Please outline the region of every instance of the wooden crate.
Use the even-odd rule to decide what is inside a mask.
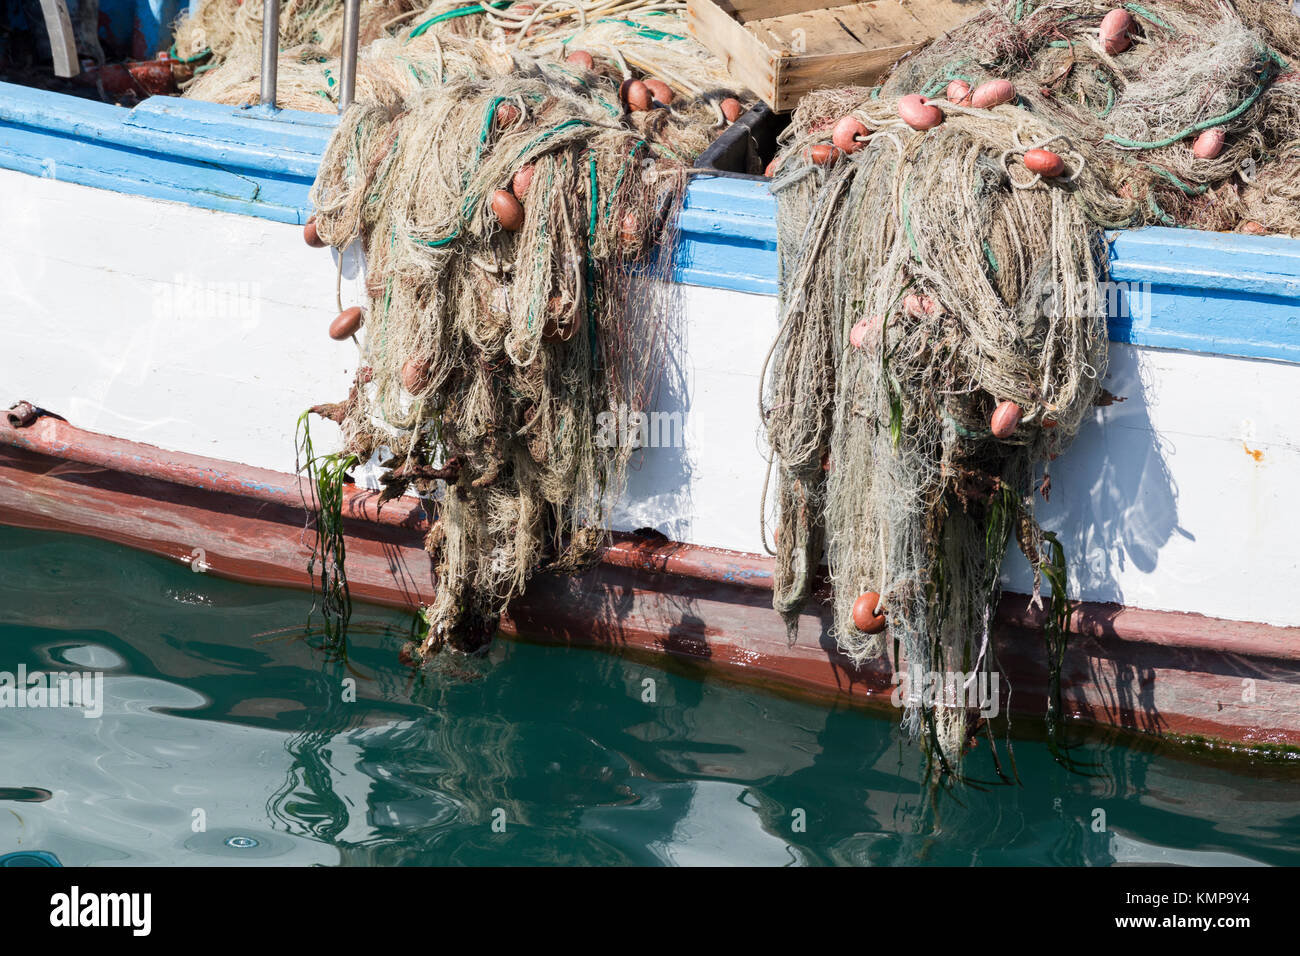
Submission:
[[[873,84],[897,59],[982,10],[982,0],[879,0],[828,7],[818,0],[688,0],[688,23],[691,34],[724,62],[730,74],[779,112],[792,109],[809,91],[828,87]]]

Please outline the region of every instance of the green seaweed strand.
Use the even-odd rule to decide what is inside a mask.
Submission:
[[[344,641],[352,610],[352,605],[346,571],[346,544],[344,536],[342,510],[344,484],[348,471],[359,463],[355,455],[339,453],[321,456],[315,454],[310,433],[309,412],[303,412],[298,421],[295,438],[297,471],[304,472],[314,491],[315,505],[303,499],[309,514],[309,523],[314,523],[316,535],[308,565],[308,573],[312,580],[315,598],[316,573],[319,569],[320,605],[324,620],[326,636],[333,645]],[[317,609],[314,599],[312,611]]]
[[[1054,532],[1043,532],[1043,540],[1048,555],[1040,560],[1039,567],[1051,590],[1044,633],[1049,679],[1049,693],[1047,705],[1046,720],[1049,749],[1058,762],[1067,763],[1060,735],[1063,729],[1063,710],[1061,688],[1061,676],[1070,630],[1070,612],[1067,591],[1067,576],[1064,549]]]

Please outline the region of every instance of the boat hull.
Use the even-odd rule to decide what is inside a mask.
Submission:
[[[361,358],[356,348],[324,334],[338,306],[364,301],[363,265],[356,255],[308,248],[301,239],[307,189],[329,129],[309,122],[171,101],[124,112],[95,103],[68,119],[46,94],[16,95],[7,87],[0,120],[0,197],[12,227],[0,234],[0,406],[23,398],[59,414],[18,430],[0,426],[0,522],[88,534],[186,561],[203,571],[256,583],[306,588],[310,538],[294,469],[294,428],[302,409],[346,396]],[[1300,603],[1292,598],[1300,563],[1293,532],[1300,524],[1300,426],[1300,242],[1152,229],[1112,239],[1110,274],[1126,283],[1124,307],[1112,318],[1108,389],[1124,400],[1097,412],[1053,468],[1052,500],[1038,502],[1038,518],[1064,542],[1078,606],[1066,671],[1066,711],[1081,719],[1161,735],[1210,737],[1241,744],[1300,744]],[[671,315],[664,316],[671,359],[651,408],[666,423],[638,456],[611,525],[621,533],[598,565],[578,577],[539,575],[502,627],[530,638],[670,655],[724,675],[789,691],[889,708],[896,688],[888,661],[853,668],[827,635],[823,604],[813,603],[792,642],[770,603],[771,566],[758,531],[765,463],[757,411],[758,371],[778,326],[772,200],[761,185],[698,177],[687,192]],[[409,608],[430,600],[435,584],[418,505],[406,499],[376,512],[373,494],[349,496],[349,574],[356,598]],[[1015,551],[1006,563],[996,630],[1000,663],[1015,690],[1011,708],[1041,714],[1046,687],[1039,611],[1027,610],[1030,570]],[[337,448],[338,428],[316,420],[312,435],[320,453]]]
[[[619,534],[591,568],[579,574],[538,574],[501,624],[505,635],[625,653],[672,656],[711,677],[748,682],[771,690],[890,710],[898,701],[896,673],[885,657],[856,667],[835,648],[824,604],[814,599],[792,638],[771,607],[772,560],[755,555]],[[0,524],[89,535],[185,562],[194,570],[255,584],[310,589],[307,563],[313,538],[300,497],[306,491],[293,476],[158,449],[84,431],[47,415],[19,430],[0,424]],[[1174,739],[1200,738],[1248,747],[1300,746],[1300,629],[1085,603],[1077,606],[1063,673],[1065,715],[1076,720]],[[431,599],[436,583],[423,540],[428,521],[419,506],[403,500],[376,511],[374,492],[353,488],[345,502],[349,581],[354,598],[412,610]],[[1042,715],[1047,689],[1040,616],[1022,594],[1007,593],[998,610],[993,636],[1016,714]]]

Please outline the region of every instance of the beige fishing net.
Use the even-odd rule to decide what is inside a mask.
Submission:
[[[357,100],[386,103],[461,71],[510,72],[513,56],[562,62],[574,52],[592,59],[577,66],[615,79],[654,78],[667,82],[677,94],[692,97],[735,86],[717,59],[687,35],[683,1],[603,0],[576,3],[565,0],[487,4],[448,0],[419,5],[408,0],[362,0]],[[174,52],[195,74],[182,88],[187,97],[234,105],[257,103],[260,89],[262,5],[258,0],[207,0],[177,22]],[[277,105],[285,108],[324,112],[336,110],[341,84],[342,0],[282,3]],[[718,107],[721,97],[711,96],[702,101],[716,122],[725,125]]]
[[[344,452],[317,459],[306,436],[302,449],[318,488],[318,567],[329,613],[347,618],[342,526],[335,514],[345,472],[377,455],[385,501],[405,493],[420,494],[436,519],[425,543],[437,566],[437,599],[424,613],[423,651],[479,648],[495,631],[500,618],[537,568],[576,569],[595,555],[634,447],[607,419],[641,411],[663,364],[663,331],[672,314],[673,225],[693,162],[740,109],[715,66],[679,30],[681,17],[661,13],[620,16],[615,23],[561,24],[566,41],[523,44],[502,43],[480,11],[478,29],[433,15],[398,34],[373,40],[360,54],[356,105],[344,114],[323,158],[312,195],[318,239],[342,250],[359,244],[364,254],[367,296],[359,333],[362,365],[348,400],[313,409],[342,425]],[[302,48],[281,57],[281,88],[285,103],[328,104],[321,81],[333,62],[322,48]],[[255,95],[256,69],[245,69],[236,51],[187,91],[234,103]]]
[[[825,558],[834,590],[833,637],[854,661],[886,652],[928,672],[963,675],[952,696],[907,697],[904,724],[928,745],[940,770],[955,774],[980,722],[964,693],[998,669],[990,631],[1004,552],[1013,537],[1035,570],[1035,601],[1048,600],[1044,645],[1055,686],[1047,711],[1053,747],[1060,713],[1059,678],[1068,621],[1064,552],[1034,518],[1034,494],[1051,489],[1046,465],[1068,445],[1102,393],[1107,351],[1104,229],[1159,224],[1299,235],[1300,23],[1279,0],[1165,0],[1120,6],[1076,0],[996,0],[965,24],[898,63],[881,86],[814,92],[796,110],[775,167],[781,281],[780,330],[763,373],[762,418],[773,456],[777,609],[794,629]],[[686,36],[680,3],[437,3],[423,9],[394,0],[364,3],[356,106],[341,119],[312,194],[319,237],[338,248],[362,245],[367,279],[361,370],[348,401],[319,409],[342,424],[347,451],[322,473],[333,501],[346,468],[379,453],[386,498],[415,491],[438,517],[426,543],[438,566],[438,598],[425,613],[424,649],[479,646],[538,567],[576,568],[594,551],[632,449],[598,440],[602,414],[641,408],[661,363],[675,217],[693,160],[737,113],[721,64]],[[209,0],[181,25],[176,50],[196,66],[186,95],[233,104],[257,101],[260,3]],[[338,101],[342,2],[284,4],[280,105],[330,111]],[[341,572],[341,524],[325,521],[321,560]]]
[[[1255,231],[1241,220],[1300,236],[1295,137],[1300,130],[1297,23],[1282,4],[1193,1],[1129,4],[1105,22],[1127,24],[1106,44],[1102,24],[1111,4],[1000,0],[960,27],[897,64],[881,86],[812,93],[795,111],[776,170],[781,278],[781,327],[764,375],[762,413],[775,467],[776,608],[795,626],[824,553],[834,591],[834,637],[854,661],[887,652],[925,673],[964,675],[955,693],[905,696],[905,725],[929,744],[941,770],[954,771],[981,721],[965,692],[998,666],[989,634],[1004,551],[1013,536],[1048,592],[1047,656],[1055,685],[1048,718],[1055,733],[1066,617],[1064,553],[1034,520],[1034,491],[1051,489],[1046,465],[1068,445],[1099,396],[1107,356],[1104,229],[1149,224],[1206,224]]]

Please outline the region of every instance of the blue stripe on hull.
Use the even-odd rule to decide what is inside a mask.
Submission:
[[[310,212],[307,194],[336,119],[336,115],[232,107],[167,97],[152,97],[133,110],[0,82],[0,167],[85,185],[291,223],[303,223]],[[1122,291],[1111,314],[1111,339],[1137,345],[1300,362],[1300,240],[1220,234],[1157,227],[1111,234],[1109,246],[1111,280],[1139,288],[1140,301],[1130,301]],[[681,217],[676,279],[685,284],[769,295],[777,293],[775,202],[765,182],[703,175],[693,177]]]
[[[307,195],[337,116],[293,111],[267,111],[257,107],[245,109],[166,97],[153,97],[131,110],[76,97],[0,83],[0,167],[58,180],[291,223],[303,223],[309,212]]]

